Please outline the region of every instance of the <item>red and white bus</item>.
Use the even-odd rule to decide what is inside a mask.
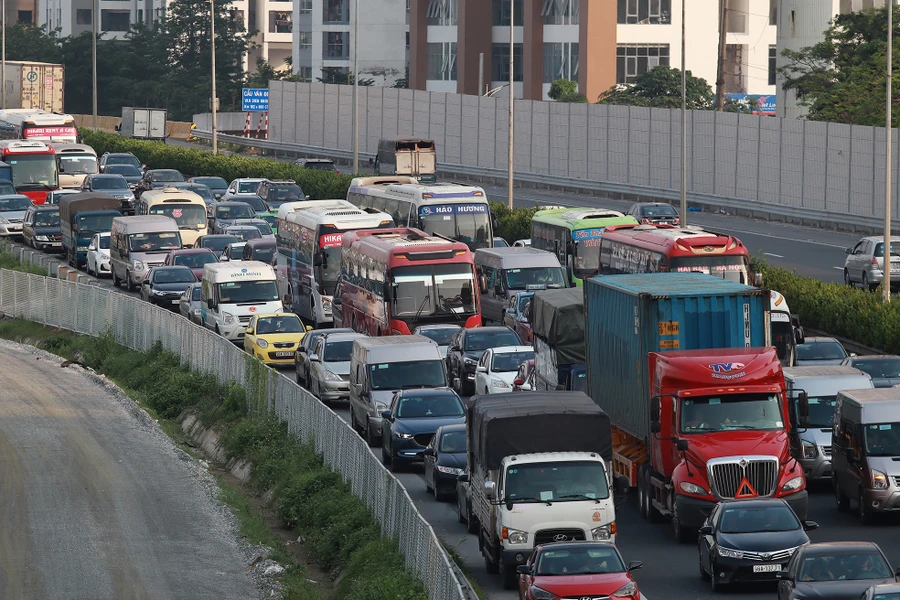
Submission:
[[[409,335],[418,325],[448,323],[457,324],[468,328],[480,326],[481,322],[479,291],[476,282],[473,255],[465,243],[438,236],[431,236],[418,229],[410,228],[350,231],[343,235],[341,261],[341,303],[342,325],[371,336],[392,335]]]
[[[76,144],[78,135],[74,116],[67,114],[52,113],[36,109],[8,109],[0,112],[0,139],[11,139]]]
[[[2,140],[0,144],[0,160],[8,164],[11,168],[13,186],[17,192],[26,195],[36,204],[43,204],[49,192],[59,189],[58,168],[54,149],[46,144],[38,141]]]
[[[741,241],[733,236],[705,230],[695,226],[682,227],[643,224],[606,227],[600,249],[600,272],[605,274],[663,272],[700,272],[724,279],[748,285],[755,285],[758,279],[751,269],[749,252]]]

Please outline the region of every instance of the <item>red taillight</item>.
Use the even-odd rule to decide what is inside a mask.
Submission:
[[[641,219],[641,224],[650,224],[652,220],[644,218],[646,219]]]
[[[871,264],[877,266],[877,259],[874,257],[873,256]]]
[[[680,218],[676,218],[675,220],[674,218],[674,224],[678,225],[679,223],[680,225]]]

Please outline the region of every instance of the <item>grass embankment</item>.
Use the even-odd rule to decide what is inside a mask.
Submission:
[[[265,544],[275,551],[269,556],[286,567],[283,577],[286,598],[305,600],[424,600],[428,597],[423,585],[405,570],[403,558],[394,543],[383,536],[363,502],[355,497],[337,474],[329,470],[311,445],[301,443],[288,433],[286,425],[271,417],[247,417],[245,390],[239,386],[223,387],[212,377],[193,372],[180,364],[179,356],[166,352],[158,345],[148,352],[133,351],[115,343],[110,336],[96,338],[82,336],[21,319],[0,322],[0,338],[32,344],[67,359],[77,360],[111,379],[159,421],[162,428],[182,446],[185,440],[177,418],[187,411],[198,415],[204,424],[222,432],[222,443],[230,456],[247,458],[254,466],[248,489],[240,489],[220,480],[223,500],[231,507],[241,523],[242,532],[252,544]],[[298,564],[265,517],[276,517],[281,525],[304,537],[303,554],[331,577],[329,586],[310,583],[306,564]],[[272,491],[264,512],[250,500]]]
[[[21,262],[12,251],[12,249],[8,242],[4,241],[0,243],[0,268],[5,269],[26,272],[45,276],[49,274],[47,270],[41,267],[28,263]]]

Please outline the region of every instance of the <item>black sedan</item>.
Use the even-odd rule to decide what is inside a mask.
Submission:
[[[518,346],[522,344],[517,334],[509,328],[504,326],[491,326],[460,330],[451,341],[446,354],[447,370],[454,389],[461,395],[467,396],[474,394],[474,383],[476,368],[478,363],[487,348],[505,346]]]
[[[424,460],[424,475],[426,491],[433,492],[435,499],[439,501],[455,492],[457,480],[466,467],[466,454],[467,450],[466,433],[466,428],[464,424],[445,425],[437,429],[430,444],[423,450]]]
[[[817,524],[811,521],[801,522],[787,503],[780,499],[761,499],[719,503],[712,511],[701,528],[698,543],[700,574],[702,578],[710,580],[713,591],[719,591],[724,585],[741,582],[773,581],[797,549],[810,541],[805,531],[817,528]]]
[[[840,600],[860,598],[871,586],[896,582],[898,578],[880,547],[872,542],[830,542],[824,543],[808,544],[797,551],[785,570],[778,573],[778,600]]]
[[[871,376],[873,384],[875,388],[888,388],[896,385],[900,385],[900,356],[890,355],[869,355],[865,356],[856,356],[845,359],[842,364],[850,366],[860,370]]]
[[[224,178],[213,176],[200,176],[196,177],[191,177],[188,182],[207,186],[213,193],[217,201],[228,189],[228,182],[223,179]]]
[[[131,189],[133,190],[141,181],[143,173],[142,169],[130,164],[109,164],[103,172],[104,174],[114,174],[123,176]]]
[[[465,423],[465,410],[459,396],[448,388],[402,390],[395,393],[389,410],[383,411],[382,438],[382,462],[394,472],[412,461],[422,460],[424,450],[430,443],[437,429],[442,426]]]
[[[140,291],[142,300],[162,306],[171,310],[178,310],[181,294],[192,284],[197,282],[197,278],[189,267],[183,266],[161,266],[152,269],[142,284]]]

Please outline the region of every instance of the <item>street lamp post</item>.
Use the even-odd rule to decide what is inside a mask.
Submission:
[[[682,84],[681,123],[681,178],[680,199],[681,227],[687,227],[687,211],[686,188],[687,165],[686,156],[687,149],[686,136],[686,58],[685,42],[686,40],[685,29],[685,10],[686,0],[682,0],[681,22],[681,48]]]
[[[509,209],[513,209],[514,166],[514,54],[514,32],[515,0],[510,0],[510,6],[509,47],[509,91],[508,134],[508,205]]]
[[[2,109],[6,111],[6,0],[2,0],[2,6],[0,10],[2,10],[2,24],[0,24],[2,28],[2,66],[0,75],[0,79],[2,79],[2,100]]]
[[[211,54],[212,76],[212,105],[211,109],[212,117],[212,152],[215,156],[218,150],[217,143],[217,103],[216,80],[216,67],[215,36],[215,0],[210,0],[211,12]]]
[[[360,0],[354,0],[354,13],[353,44],[354,48],[353,69],[353,113],[352,117],[353,135],[353,174],[359,173],[359,69],[358,65],[359,33],[359,8]]]
[[[891,221],[892,195],[891,191],[892,169],[892,67],[893,41],[893,12],[894,0],[890,0],[887,4],[888,21],[887,34],[886,96],[886,143],[885,152],[886,162],[885,185],[885,218],[884,222],[883,285],[884,302],[889,304],[891,296]]]
[[[99,16],[99,0],[93,0],[92,37],[92,130],[97,131],[98,108],[97,53],[98,20]]]

